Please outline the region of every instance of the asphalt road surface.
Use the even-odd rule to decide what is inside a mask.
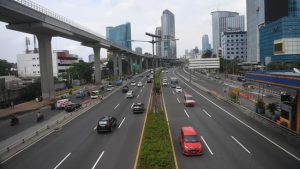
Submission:
[[[163,75],[166,77],[178,77],[179,81],[179,85],[184,89],[182,93],[176,93],[175,90],[169,87],[163,87],[164,100],[165,100],[176,155],[178,163],[180,169],[202,168],[217,169],[223,168],[238,169],[296,169],[300,169],[300,141],[290,136],[286,136],[280,133],[276,130],[266,126],[254,120],[242,113],[235,107],[217,99],[203,92],[179,76],[176,71],[168,71],[171,73]],[[204,152],[203,156],[189,157],[183,155],[179,145],[179,134],[181,126],[193,126],[201,137]],[[183,102],[183,92],[192,94],[196,102],[196,106],[191,108],[184,107]]]
[[[145,116],[145,113],[141,114],[133,114],[131,108],[133,102],[141,101],[147,105],[149,100],[151,85],[146,83],[146,77],[141,78],[137,77],[136,82],[143,81],[144,87],[136,87],[130,86],[130,89],[134,89],[135,97],[132,99],[125,98],[125,94],[119,90],[101,103],[95,106],[85,113],[69,123],[59,130],[51,134],[15,156],[1,165],[0,169],[19,169],[23,168],[30,169],[65,169],[82,168],[89,169],[99,168],[112,169],[123,168],[121,169],[133,168],[140,137]],[[118,125],[112,133],[106,133],[98,134],[95,129],[98,119],[104,115],[110,115],[116,117],[118,120]]]

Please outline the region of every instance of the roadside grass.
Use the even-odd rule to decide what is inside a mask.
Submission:
[[[152,112],[148,112],[145,127],[140,153],[138,163],[138,169],[175,169],[175,164],[172,152],[171,142],[167,123],[165,115],[163,111],[156,114]]]

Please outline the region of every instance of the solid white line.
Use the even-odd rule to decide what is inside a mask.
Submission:
[[[177,101],[180,103],[179,99],[177,97]]]
[[[60,163],[55,166],[54,169],[56,169],[68,158],[71,154],[72,153],[68,153],[68,155],[63,158],[60,162]]]
[[[96,130],[97,126],[96,126],[92,129]]]
[[[172,91],[174,95],[175,95],[174,91]]]
[[[238,121],[242,124],[250,129],[254,132],[262,137],[280,149],[288,154],[294,158],[298,161],[300,161],[300,158],[293,154],[288,151],[273,141],[256,130],[247,124],[242,121],[238,118],[233,115],[221,107],[217,105],[217,104],[213,102],[203,95],[197,91],[189,85],[186,83],[181,79],[181,81],[194,91],[201,96],[214,105],[223,111],[230,116]],[[175,76],[179,77],[176,75],[175,75]]]
[[[213,153],[208,145],[203,137],[201,135],[201,138],[210,152],[211,154],[212,156],[213,154]]]
[[[140,94],[142,91],[143,90],[140,90]]]
[[[92,169],[94,169],[101,158],[103,156],[104,152],[103,150],[102,152],[93,166]]]
[[[212,116],[204,109],[203,108],[203,112],[204,112],[210,117]]]
[[[118,127],[119,128],[120,128],[125,120],[125,116]]]
[[[188,118],[190,118],[190,117],[185,109],[184,110],[184,111]]]
[[[231,136],[233,140],[234,139],[246,152],[248,152],[250,154],[252,153],[244,146],[233,136]]]
[[[131,110],[133,107],[134,103],[132,103]]]
[[[140,95],[137,96],[137,97],[138,98]]]
[[[119,104],[115,106],[114,109],[115,109],[121,104]]]

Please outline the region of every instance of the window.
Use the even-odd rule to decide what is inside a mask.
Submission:
[[[230,36],[233,37],[233,35]]]
[[[236,54],[239,54],[239,52],[236,52]]]
[[[34,75],[36,72],[37,71],[33,71]]]
[[[242,55],[244,52],[241,52]]]
[[[232,42],[235,40],[231,39],[231,43]]]
[[[243,35],[240,36],[243,37]]]
[[[243,50],[243,47],[241,47],[241,50]]]
[[[234,52],[231,52],[231,54],[234,54]]]
[[[231,46],[234,46],[234,44],[231,44]]]
[[[231,50],[234,50],[234,48],[231,48]]]
[[[37,58],[32,58],[32,60],[35,60]]]
[[[239,48],[236,48],[236,50],[239,50]]]
[[[227,48],[227,50],[230,50],[230,48]]]
[[[230,42],[229,38],[227,41],[228,42]]]
[[[227,52],[227,54],[230,54],[230,52]]]
[[[243,41],[243,39],[240,40]]]
[[[34,63],[33,67],[37,66],[35,65]]]
[[[238,35],[235,36],[238,37]]]
[[[238,40],[240,39],[236,39],[236,42],[240,41]]]
[[[229,46],[229,44],[226,45]]]

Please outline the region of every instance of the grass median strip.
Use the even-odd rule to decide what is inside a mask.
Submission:
[[[156,114],[151,113],[153,112],[148,112],[148,115],[145,127],[140,153],[139,155],[138,166],[139,169],[175,169],[175,163],[174,161],[169,132],[167,123],[164,112],[160,112]]]

